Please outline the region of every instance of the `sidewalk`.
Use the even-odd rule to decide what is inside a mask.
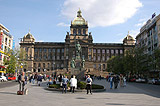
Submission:
[[[46,87],[46,83],[43,83],[40,87],[36,85],[28,84],[27,87],[29,90],[28,95],[16,95],[17,89],[18,89],[18,85],[12,86],[13,87],[4,88],[0,89],[0,105],[3,106],[113,106],[117,105],[122,106],[159,106],[160,102],[160,99],[158,98],[147,95],[144,93],[139,89],[128,85],[126,88],[119,88],[115,90],[113,89],[110,90],[108,85],[109,85],[105,80],[97,81],[97,80],[93,82],[95,83],[99,83],[100,81],[102,85],[106,84],[106,92],[97,93],[93,93],[93,95],[87,95],[86,92],[78,92],[74,94],[69,93],[65,94],[63,94],[60,92],[52,91],[48,91],[44,89]]]

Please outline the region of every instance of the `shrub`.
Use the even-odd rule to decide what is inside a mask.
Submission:
[[[86,87],[86,83],[81,81],[80,80],[77,84],[77,87],[81,89],[85,89]]]
[[[92,89],[104,89],[104,86],[100,85],[92,84]]]
[[[80,80],[77,84],[77,87],[80,89],[86,89],[86,83],[81,81]],[[104,89],[104,86],[100,85],[92,84],[92,89]],[[59,89],[60,88],[60,84],[53,84],[48,86],[50,87],[48,88],[54,88]],[[67,86],[70,87],[70,84],[68,82]]]
[[[54,88],[59,89],[60,88],[60,84],[53,84],[48,86],[50,87],[48,88]]]

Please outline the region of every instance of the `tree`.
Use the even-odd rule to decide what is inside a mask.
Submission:
[[[154,53],[153,56],[154,54],[154,58],[155,68],[158,70],[160,70],[160,49],[156,49],[155,51],[154,49]]]
[[[134,49],[132,49],[125,51],[125,53],[123,59],[124,72],[127,74],[131,74],[135,73],[135,69],[134,65],[135,67],[134,63],[135,65],[134,53]]]
[[[15,56],[16,56],[15,52],[13,50],[9,50],[11,51],[8,51],[7,55],[9,56],[5,56],[4,61],[4,65],[7,67],[6,70],[7,73],[15,73],[17,60]]]
[[[25,60],[26,53],[24,49],[20,49],[16,48],[18,49],[8,51],[7,54],[7,56],[5,56],[4,61],[3,60],[5,66],[7,67],[6,70],[7,73],[15,73],[16,69],[21,67],[22,63],[24,68],[25,66],[26,68],[27,64]]]
[[[109,71],[115,73],[116,74],[120,74],[120,73],[124,74],[125,73],[123,67],[123,56],[112,56],[108,61],[108,65],[107,63],[108,69]]]

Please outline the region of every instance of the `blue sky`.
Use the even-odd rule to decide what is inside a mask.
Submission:
[[[0,23],[2,24],[10,30],[10,34],[14,36],[16,43],[18,43],[18,39],[23,37],[24,35],[28,33],[29,29],[30,29],[33,36],[35,37],[36,41],[53,42],[64,42],[65,36],[67,31],[71,31],[69,26],[71,22],[76,16],[78,10],[80,7],[82,11],[82,15],[89,24],[89,32],[92,32],[94,42],[105,43],[121,43],[123,39],[127,34],[129,30],[131,35],[135,37],[138,32],[140,27],[151,17],[153,13],[160,14],[160,0],[0,0]]]

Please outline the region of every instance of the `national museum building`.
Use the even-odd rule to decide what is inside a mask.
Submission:
[[[23,37],[20,42],[20,46],[26,50],[26,55],[27,67],[23,70],[27,71],[38,72],[50,71],[57,70],[65,70],[69,71],[71,68],[71,61],[75,56],[76,58],[76,52],[75,45],[77,41],[78,41],[82,49],[81,55],[85,60],[85,64],[84,68],[90,72],[95,71],[107,71],[107,60],[108,60],[113,56],[119,55],[123,55],[126,50],[129,49],[133,48],[135,45],[135,40],[129,34],[124,38],[123,43],[93,43],[93,38],[91,32],[88,32],[88,24],[82,16],[81,14],[81,10],[80,9],[77,13],[77,17],[72,21],[71,20],[70,32],[67,32],[66,36],[65,37],[65,42],[35,42],[35,38],[33,36],[30,32]]]

